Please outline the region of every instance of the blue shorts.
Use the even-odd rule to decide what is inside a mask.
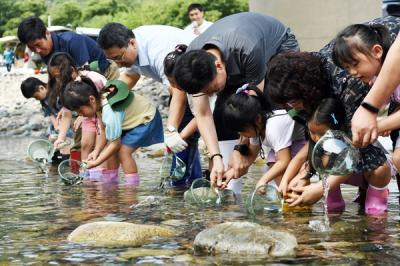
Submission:
[[[142,124],[132,129],[122,131],[121,142],[123,145],[127,145],[133,148],[144,147],[152,145],[158,143],[164,142],[164,138],[162,121],[160,113],[156,109],[156,114],[152,120],[146,124]]]

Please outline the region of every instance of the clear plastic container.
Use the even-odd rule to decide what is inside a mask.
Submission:
[[[52,156],[53,157],[55,150],[54,145],[48,141],[43,139],[32,141],[28,147],[28,151],[27,152],[30,159],[35,162],[41,164],[45,164],[51,161]]]
[[[216,187],[212,187],[210,181],[203,178],[199,178],[194,180],[189,190],[186,191],[184,197],[185,201],[189,203],[204,206],[217,206],[223,204],[231,203],[233,204],[236,202],[234,194],[231,190],[226,189],[222,190],[218,190]]]
[[[328,130],[325,134],[316,144],[313,150],[312,157],[312,164],[316,171],[321,174],[336,175],[347,175],[356,171],[356,169],[360,162],[360,151],[352,145],[351,141],[344,132],[335,130]]]
[[[186,164],[178,157],[167,147],[166,150],[160,170],[160,178],[161,180],[160,187],[165,187],[165,185],[171,181],[176,181],[180,180],[184,177],[186,170]],[[175,166],[174,168],[172,167]]]
[[[282,212],[283,204],[284,202],[281,193],[277,190],[276,186],[270,184],[266,184],[256,188],[250,195],[247,201],[247,209],[250,214],[257,214],[265,212],[268,213],[278,213]]]
[[[65,160],[59,164],[58,168],[58,172],[63,183],[67,185],[72,185],[81,183],[82,181],[88,174],[85,163],[84,163],[80,161],[69,159],[70,160]]]

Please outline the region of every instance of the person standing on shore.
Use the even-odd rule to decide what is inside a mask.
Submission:
[[[204,8],[201,4],[195,3],[193,3],[189,5],[188,10],[188,14],[189,18],[192,23],[185,27],[184,30],[192,33],[196,35],[200,35],[202,33],[214,23],[208,21],[204,19]]]
[[[8,46],[4,52],[3,57],[4,62],[6,66],[8,72],[10,72],[12,67],[12,65],[14,61],[14,55],[15,55],[13,50]]]

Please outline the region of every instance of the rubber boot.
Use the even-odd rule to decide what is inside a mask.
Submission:
[[[340,212],[344,211],[345,207],[345,203],[343,199],[340,186],[338,186],[338,187],[334,189],[330,189],[328,193],[327,202],[327,206],[328,212]]]
[[[387,187],[380,189],[369,185],[366,196],[365,211],[366,214],[375,215],[383,214],[387,211],[388,199],[389,189],[388,191]]]
[[[120,169],[106,169],[103,171],[103,175],[102,179],[103,183],[117,183],[118,181],[118,170]]]
[[[131,186],[138,186],[140,182],[139,174],[137,173],[133,173],[129,174],[125,174],[125,184]]]
[[[104,172],[105,168],[99,168],[95,167],[97,168],[92,168],[87,170],[88,175],[87,179],[91,180],[92,181],[100,181],[103,175],[103,170]]]

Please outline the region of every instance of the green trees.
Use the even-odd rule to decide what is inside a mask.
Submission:
[[[211,21],[215,21],[225,16],[236,13],[248,11],[248,0],[201,0],[197,1],[177,0],[164,0],[163,2],[155,0],[151,1],[147,0],[136,6],[134,8],[121,16],[116,16],[116,21],[120,22],[131,28],[134,28],[146,24],[154,24],[169,25],[182,28],[190,23],[187,13],[187,9],[190,4],[194,2],[202,4],[206,10],[205,15],[207,20]]]
[[[24,0],[20,1],[10,0],[0,0],[0,36],[11,35],[16,35],[17,28],[22,18],[34,15],[39,16],[43,14],[46,10],[45,0]]]
[[[195,2],[203,4],[206,10],[206,17],[210,22],[231,14],[246,11],[248,10],[248,0],[201,0],[197,1],[179,0],[69,0],[65,1],[57,0],[0,0],[0,36],[9,35],[15,35],[18,25],[23,18],[33,15],[41,17],[47,23],[47,15],[51,16],[53,25],[91,27],[101,28],[105,24],[112,21],[122,23],[131,28],[137,27],[141,25],[155,24],[159,24],[175,26],[181,28],[189,24],[189,20],[187,16],[187,8],[190,3]]]

